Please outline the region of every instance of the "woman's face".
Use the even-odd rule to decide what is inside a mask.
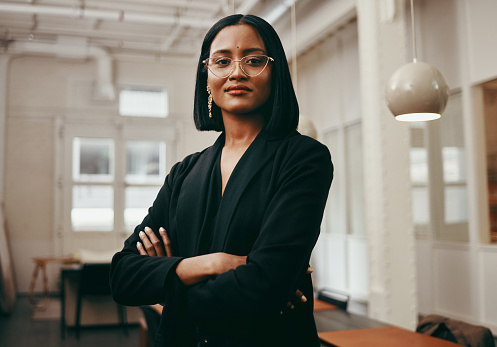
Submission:
[[[234,65],[234,69],[228,77],[222,78],[218,77],[208,70],[208,76],[207,83],[211,90],[214,103],[222,110],[223,114],[228,113],[238,115],[250,114],[257,113],[260,108],[265,104],[269,97],[271,92],[271,63],[268,64],[262,73],[254,77],[247,76],[240,67],[240,65],[237,61]],[[214,39],[211,45],[210,52],[210,57],[227,57],[235,60],[239,60],[243,57],[249,55],[267,55],[264,43],[257,31],[251,26],[243,24],[226,27],[219,32]]]

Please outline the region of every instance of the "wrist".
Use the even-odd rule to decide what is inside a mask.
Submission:
[[[212,253],[214,254],[208,254],[202,257],[205,257],[202,262],[203,266],[205,266],[205,271],[208,276],[213,276],[218,275],[218,273],[216,264],[216,253]]]

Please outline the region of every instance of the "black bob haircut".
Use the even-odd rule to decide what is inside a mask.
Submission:
[[[286,56],[280,40],[276,32],[271,25],[262,18],[252,15],[234,14],[221,19],[211,27],[204,38],[198,63],[195,88],[194,111],[194,120],[196,128],[201,131],[225,131],[220,109],[213,101],[212,106],[212,118],[208,117],[207,69],[203,61],[209,57],[211,44],[218,33],[224,28],[230,26],[244,24],[252,26],[260,35],[267,51],[267,55],[273,58],[271,74],[271,95],[262,110],[265,118],[264,129],[269,134],[278,136],[285,135],[296,129],[299,121],[299,111],[297,99],[294,91]]]

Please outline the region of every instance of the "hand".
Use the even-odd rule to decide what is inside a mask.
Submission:
[[[164,228],[162,227],[159,228],[159,232],[162,240],[162,242],[158,239],[155,233],[149,227],[145,227],[144,231],[140,231],[139,236],[142,242],[143,243],[137,242],[137,248],[140,254],[140,255],[157,256],[163,257],[165,256],[169,257],[173,256],[171,247],[171,243],[167,234]]]
[[[297,289],[295,293],[295,296],[298,300],[295,304],[299,303],[303,303],[307,302],[307,298],[305,296],[301,291]],[[295,306],[294,307],[294,300],[290,300],[286,305],[286,308],[293,310]],[[313,272],[313,268],[309,266],[306,272],[307,274],[311,274]],[[280,315],[281,314],[285,313],[282,311],[284,310],[280,311]]]

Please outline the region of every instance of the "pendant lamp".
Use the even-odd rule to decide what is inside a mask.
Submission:
[[[426,121],[440,118],[447,104],[449,98],[450,92],[449,88],[443,76],[438,69],[426,63],[417,61],[415,28],[414,27],[414,17],[413,0],[410,1],[414,58],[412,63],[404,65],[394,72],[388,82],[386,90],[386,101],[389,108],[397,120],[402,121]]]

